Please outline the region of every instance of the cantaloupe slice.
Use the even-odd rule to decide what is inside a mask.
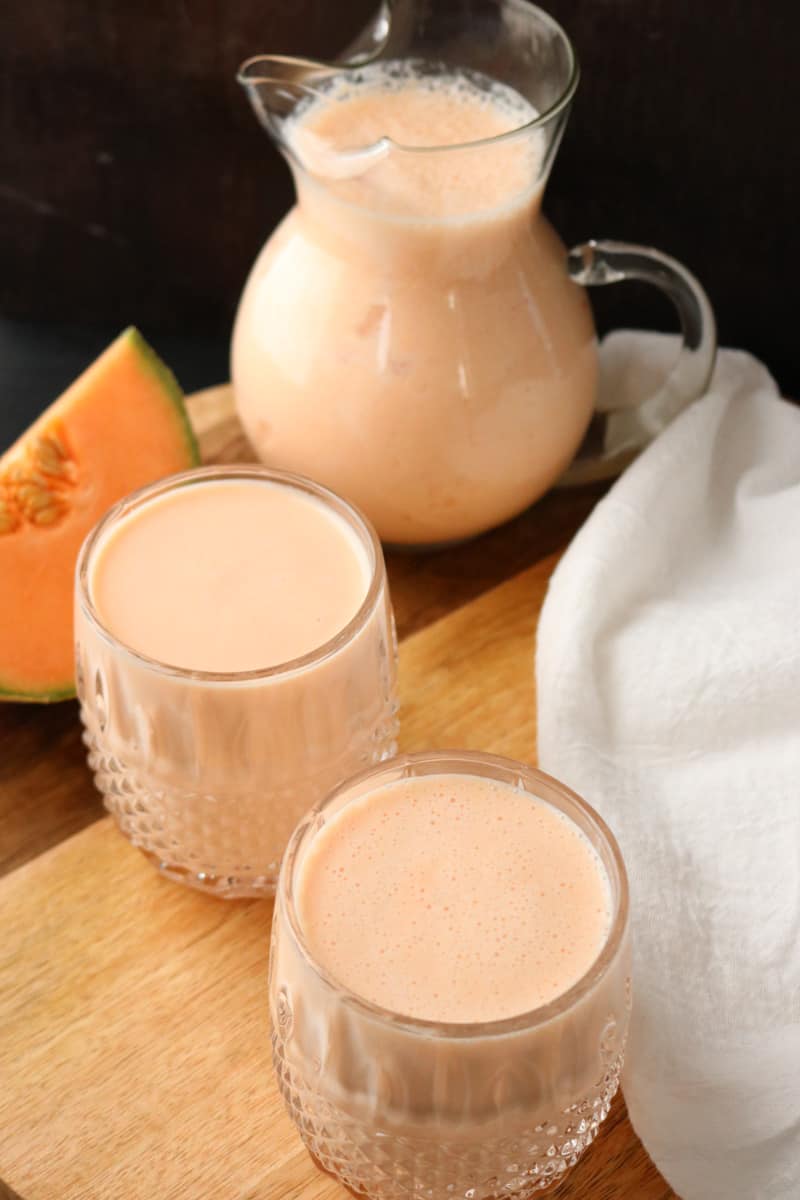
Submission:
[[[112,504],[141,485],[197,464],[199,454],[176,379],[139,334],[134,328],[127,329],[0,459],[0,699],[49,702],[74,696],[73,577],[78,552],[85,535]]]

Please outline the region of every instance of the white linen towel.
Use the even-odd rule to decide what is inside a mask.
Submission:
[[[721,351],[708,395],[683,412],[621,477],[578,533],[552,578],[538,629],[537,662],[539,762],[600,810],[620,841],[631,880],[634,945],[634,1008],[623,1087],[633,1125],[662,1173],[683,1200],[800,1200],[800,410],[781,399],[765,367],[744,352]],[[676,354],[677,340],[662,335],[616,334],[603,346],[605,382],[639,394]]]

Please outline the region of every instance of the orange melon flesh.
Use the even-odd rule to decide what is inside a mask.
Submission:
[[[200,458],[177,381],[134,328],[126,330],[15,443],[0,459],[0,699],[49,702],[74,696],[73,595],[75,562],[85,536],[111,505],[136,488],[196,464]]]

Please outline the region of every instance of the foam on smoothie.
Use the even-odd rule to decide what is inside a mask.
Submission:
[[[550,1002],[577,982],[598,957],[610,930],[612,901],[608,877],[597,854],[582,831],[557,809],[512,786],[472,775],[443,774],[392,782],[336,811],[316,835],[302,864],[297,891],[298,917],[311,953],[330,975],[358,995],[405,1016],[442,1021],[469,1022],[503,1019]]]
[[[318,87],[318,98],[303,102],[285,126],[287,141],[301,163],[311,172],[332,182],[339,196],[362,206],[380,209],[388,205],[393,212],[409,216],[456,215],[493,208],[530,191],[538,177],[543,151],[542,137],[529,133],[493,146],[490,165],[480,149],[470,149],[470,144],[501,136],[529,124],[538,115],[534,107],[515,90],[476,72],[425,71],[425,65],[412,61],[379,63],[345,76],[336,76]]]

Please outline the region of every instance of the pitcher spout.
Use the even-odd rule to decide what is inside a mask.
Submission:
[[[302,101],[319,98],[319,87],[336,74],[336,69],[314,60],[278,55],[259,55],[246,59],[237,72],[237,82],[244,88],[254,112],[262,125],[278,142],[283,142],[283,124]]]
[[[383,0],[374,16],[355,41],[345,48],[335,62],[325,62],[299,57],[279,55],[257,55],[246,60],[238,69],[237,80],[246,92],[251,105],[260,123],[283,149],[287,149],[284,124],[303,101],[311,102],[322,98],[321,91],[335,77],[367,64],[385,54],[393,33],[394,19],[398,12],[403,18],[408,0]]]
[[[360,147],[336,148],[327,141],[300,125],[290,135],[290,121],[301,106],[331,102],[331,84],[345,76],[347,71],[362,65],[367,59],[352,60],[344,65],[333,65],[302,58],[273,55],[259,55],[244,61],[237,74],[237,80],[244,88],[258,120],[290,160],[321,179],[348,179],[359,175],[390,149],[388,138]]]

